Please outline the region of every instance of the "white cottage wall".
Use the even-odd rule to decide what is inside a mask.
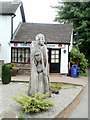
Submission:
[[[20,8],[20,6],[19,6],[16,11],[15,14],[16,15],[13,19],[13,33],[14,33],[18,26],[21,21],[22,23],[22,18]]]
[[[60,70],[60,74],[67,74],[68,72],[68,51],[69,53],[68,48],[70,46],[66,45],[65,46],[64,48],[61,48],[61,57]],[[64,50],[66,50],[66,53],[64,53]]]
[[[11,46],[10,48],[9,44],[11,37],[11,16],[6,16],[8,15],[4,16],[0,16],[0,44],[1,42],[0,51],[0,60],[4,60],[4,63],[9,63],[11,60]]]
[[[13,16],[5,15],[6,16],[2,15],[4,16],[0,15],[0,45],[1,43],[0,50],[0,60],[4,60],[4,63],[10,63],[11,61],[11,48],[9,42],[10,44],[11,38],[11,17]],[[20,8],[20,6],[19,6],[16,11],[15,14],[16,15],[13,19],[13,34],[15,32],[20,22],[22,22],[22,18]]]

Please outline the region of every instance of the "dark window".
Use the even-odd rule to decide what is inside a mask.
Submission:
[[[11,62],[18,63],[30,63],[30,48],[11,48]]]

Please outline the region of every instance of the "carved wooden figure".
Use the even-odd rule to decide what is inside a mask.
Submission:
[[[40,94],[45,94],[47,92],[51,93],[50,92],[49,83],[48,68],[48,59],[47,48],[45,44],[44,45],[45,41],[45,38],[43,34],[38,34],[36,37],[36,41],[32,41],[31,48],[30,58],[31,62],[31,71],[29,85],[28,94],[29,96],[33,96],[38,92],[42,93]]]

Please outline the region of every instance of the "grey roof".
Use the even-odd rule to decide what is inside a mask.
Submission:
[[[62,43],[70,43],[72,31],[73,27],[72,24],[48,24],[32,23],[22,23],[22,24],[17,33],[14,39],[14,41],[25,42],[30,42],[34,40],[35,40],[35,36],[39,33],[42,33],[44,36],[45,34],[46,42],[50,42],[57,43],[57,42]]]
[[[17,3],[11,2],[0,2],[0,14],[5,15],[13,15],[20,4],[22,2]]]

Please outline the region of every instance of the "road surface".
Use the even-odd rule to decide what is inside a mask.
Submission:
[[[82,97],[80,102],[77,106],[71,113],[69,117],[70,118],[88,118],[88,85],[87,85],[84,92],[83,97]]]

